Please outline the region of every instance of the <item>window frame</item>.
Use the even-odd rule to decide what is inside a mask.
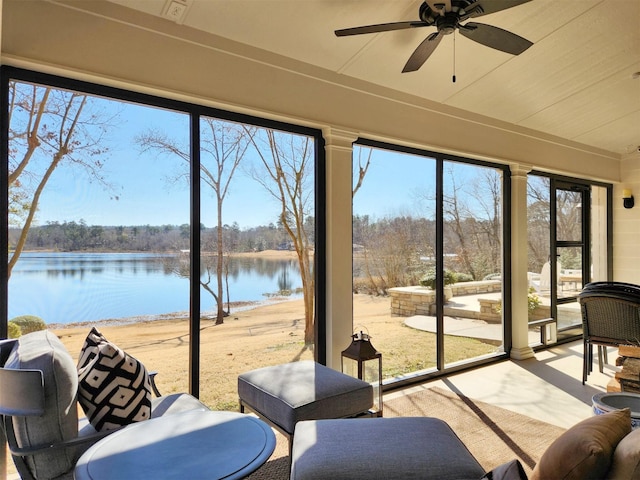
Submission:
[[[326,184],[326,166],[325,143],[321,130],[313,128],[168,98],[15,67],[4,65],[0,67],[1,105],[9,105],[9,82],[13,80],[80,92],[99,97],[146,106],[166,109],[190,115],[190,140],[191,156],[190,171],[191,179],[200,178],[200,142],[199,119],[204,116],[307,136],[314,139],[315,159],[314,165],[315,239],[315,258],[314,265],[315,287],[314,315],[315,337],[314,355],[319,363],[326,364],[326,260],[326,216],[325,212]],[[200,389],[200,287],[198,283],[200,268],[200,255],[192,255],[190,263],[190,298],[189,343],[189,393],[197,397]],[[0,170],[0,184],[4,193],[0,197],[4,232],[0,241],[2,260],[6,266],[8,262],[8,138],[9,125],[8,109],[4,109],[0,114],[0,153],[4,167]],[[200,181],[190,181],[190,252],[200,252]],[[0,339],[8,338],[8,275],[6,267],[0,274],[0,328]]]
[[[436,271],[441,273],[437,275],[436,294],[436,319],[437,325],[436,338],[436,371],[412,375],[385,383],[385,390],[389,390],[399,388],[457,372],[467,370],[503,359],[509,358],[512,342],[512,306],[511,295],[512,291],[511,244],[511,171],[508,165],[407,146],[360,137],[353,144],[360,146],[381,149],[423,157],[436,161]],[[482,358],[459,363],[452,366],[446,366],[444,355],[444,324],[443,320],[444,306],[444,279],[442,273],[444,269],[444,212],[443,208],[444,196],[444,162],[453,162],[491,168],[502,172],[503,199],[501,207],[502,223],[503,319],[503,339],[504,351]]]

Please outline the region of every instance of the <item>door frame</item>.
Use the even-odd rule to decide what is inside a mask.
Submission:
[[[555,233],[557,229],[556,202],[556,188],[565,189],[572,187],[588,192],[588,203],[583,196],[583,214],[582,239],[588,238],[590,242],[585,244],[586,248],[583,248],[582,266],[583,274],[583,286],[591,280],[590,271],[594,236],[592,230],[593,207],[591,203],[594,199],[593,188],[597,187],[605,189],[606,200],[606,230],[605,234],[606,252],[606,278],[599,278],[598,280],[613,281],[613,184],[563,176],[532,170],[528,175],[549,178],[549,211],[550,231],[549,258],[556,258],[558,244],[562,247],[574,242],[556,242]],[[557,311],[557,306],[575,301],[572,297],[557,301],[557,262],[550,262],[552,298],[550,315],[556,322],[558,318]],[[554,342],[543,345],[534,346],[535,351],[558,344],[574,341],[582,335],[582,324],[566,330],[565,335],[557,336]],[[584,229],[589,229],[585,233]]]

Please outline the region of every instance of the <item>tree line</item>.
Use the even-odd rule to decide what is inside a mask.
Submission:
[[[175,253],[190,249],[190,224],[172,225],[107,226],[89,225],[83,220],[78,221],[49,222],[41,226],[32,226],[24,244],[24,250],[41,250],[65,252],[140,252]],[[288,250],[292,248],[287,234],[282,227],[272,223],[268,225],[241,229],[238,223],[222,226],[221,232],[224,239],[227,253],[256,252],[267,250]],[[201,224],[202,252],[212,252],[217,244],[218,227],[208,228]],[[9,248],[14,249],[19,240],[21,232],[19,228],[9,228]]]

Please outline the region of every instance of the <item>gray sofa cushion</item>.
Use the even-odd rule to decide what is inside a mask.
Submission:
[[[75,438],[78,431],[78,421],[76,397],[77,385],[77,372],[73,360],[59,339],[50,331],[39,331],[22,336],[6,362],[5,368],[42,370],[43,374],[45,399],[45,413],[41,416],[13,417],[13,424],[19,446],[24,447],[54,443]],[[78,451],[66,450],[39,454],[28,458],[28,466],[38,479],[54,478],[70,470],[77,459]]]
[[[312,361],[301,361],[257,369],[238,376],[238,392],[240,400],[291,435],[296,423],[301,420],[341,418],[355,415],[368,410],[373,405],[373,390],[370,384]]]
[[[440,419],[423,417],[399,417],[395,418],[373,418],[307,421],[298,423],[295,430],[292,454],[291,480],[390,480],[399,479],[478,480],[484,475],[485,471],[447,424]]]

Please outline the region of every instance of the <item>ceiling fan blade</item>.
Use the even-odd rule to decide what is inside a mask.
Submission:
[[[483,45],[487,46],[491,48],[515,55],[520,54],[534,44],[526,39],[515,34],[497,27],[489,25],[470,22],[465,25],[459,27],[459,32],[464,36]]]
[[[335,31],[335,35],[339,37],[346,36],[365,34],[375,33],[398,30],[428,26],[430,25],[421,21],[405,21],[403,22],[396,22],[355,27],[337,30]]]
[[[479,0],[464,9],[469,14],[464,17],[466,18],[471,17],[475,18],[511,8],[531,1],[532,0]]]
[[[435,50],[442,38],[441,32],[435,32],[427,37],[415,50],[407,62],[401,73],[417,71],[426,61]]]

